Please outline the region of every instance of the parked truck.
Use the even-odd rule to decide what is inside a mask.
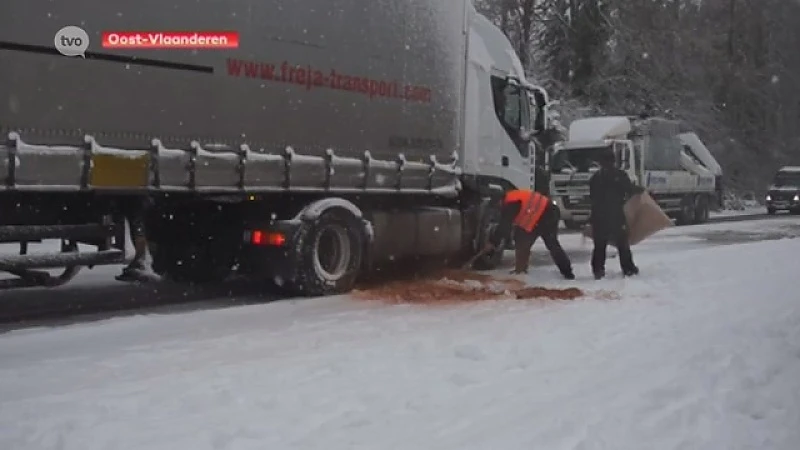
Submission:
[[[714,158],[694,133],[682,131],[679,122],[656,117],[609,116],[578,119],[570,124],[567,140],[556,145],[551,165],[551,189],[562,212],[565,224],[568,228],[579,229],[588,221],[590,213],[589,181],[593,173],[599,169],[599,155],[606,151],[613,151],[619,168],[625,171],[634,183],[645,188],[667,214],[681,224],[703,223],[708,220],[711,205],[718,201],[717,180],[721,175],[721,169]]]
[[[499,219],[491,202],[509,188],[533,186],[535,136],[546,127],[547,92],[527,81],[519,60],[507,38],[466,0],[406,0],[399,2],[265,0],[257,4],[244,0],[175,2],[143,0],[137,2],[76,0],[62,4],[5,0],[0,32],[0,243],[18,244],[19,252],[0,255],[1,287],[56,286],[70,281],[81,268],[125,262],[125,223],[114,212],[117,201],[134,195],[151,199],[146,228],[155,272],[178,282],[214,282],[235,273],[274,281],[300,295],[323,295],[350,291],[359,275],[388,261],[427,256],[454,261],[476,253]],[[240,45],[232,49],[125,49],[101,47],[101,32],[207,30],[237,31]],[[85,57],[62,57],[53,46],[55,33],[67,24],[83,27],[91,39]],[[478,258],[477,267],[494,267],[503,250]],[[61,241],[59,252],[32,251],[48,240]]]

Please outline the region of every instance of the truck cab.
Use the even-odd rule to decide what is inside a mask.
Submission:
[[[640,184],[644,177],[642,158],[644,149],[641,143],[630,138],[633,130],[630,119],[626,117],[591,117],[574,121],[569,125],[568,139],[555,145],[550,167],[552,175],[551,187],[552,193],[561,210],[566,227],[572,229],[580,228],[588,220],[590,212],[589,181],[594,173],[600,168],[599,160],[604,153],[610,150],[615,154],[617,167],[625,171],[635,184]]]
[[[708,219],[710,207],[717,195],[715,187],[716,174],[722,172],[713,170],[701,157],[712,162],[713,158],[698,139],[689,142],[683,138],[677,122],[660,118],[641,118],[620,116],[584,118],[574,121],[570,126],[568,140],[557,145],[551,166],[553,192],[561,209],[565,224],[569,228],[578,229],[588,220],[590,211],[589,181],[594,172],[599,169],[598,158],[604,152],[610,150],[615,154],[617,167],[626,172],[634,184],[644,187],[668,215],[676,219],[679,224],[703,223]]]
[[[633,141],[622,139],[609,139],[600,141],[574,143],[569,141],[557,144],[550,164],[552,175],[551,189],[562,212],[565,224],[570,229],[578,229],[588,220],[590,212],[589,181],[594,173],[600,168],[599,161],[603,153],[610,150],[615,154],[616,166],[626,172],[635,185],[644,177],[641,161],[641,148],[634,146]]]
[[[516,188],[532,188],[534,184],[537,142],[535,137],[548,127],[547,112],[549,100],[546,90],[528,81],[521,63],[507,37],[490,21],[484,16],[475,12],[471,5],[470,28],[468,48],[468,65],[466,84],[463,133],[464,151],[463,169],[467,183],[474,182],[481,186],[491,185],[504,190]]]
[[[768,213],[773,215],[778,211],[788,211],[795,214],[800,214],[800,166],[784,166],[777,171],[769,188],[765,199]]]

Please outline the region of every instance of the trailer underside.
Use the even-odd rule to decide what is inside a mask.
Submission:
[[[145,227],[154,272],[177,282],[202,283],[222,281],[233,272],[274,282],[313,279],[308,273],[315,270],[330,279],[330,287],[320,282],[291,289],[298,293],[311,295],[348,290],[358,275],[384,263],[422,257],[443,258],[445,262],[457,262],[471,255],[486,239],[495,217],[486,197],[476,195],[454,199],[448,197],[391,194],[349,195],[298,193],[231,194],[221,195],[194,193],[111,193],[102,191],[53,193],[6,191],[0,193],[0,243],[19,245],[19,255],[0,255],[0,270],[13,278],[0,279],[0,289],[61,285],[71,280],[81,268],[125,263],[127,234],[124,212],[118,206],[134,199],[148,198],[150,205],[145,218]],[[35,253],[36,243],[61,240],[61,252]],[[500,252],[478,260],[477,266],[490,268],[499,261]],[[57,275],[47,272],[53,269],[62,269]]]

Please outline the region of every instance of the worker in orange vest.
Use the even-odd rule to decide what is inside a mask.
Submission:
[[[554,262],[564,277],[569,280],[575,279],[572,268],[571,261],[562,247],[558,239],[558,227],[560,220],[560,211],[557,205],[545,195],[538,192],[526,189],[519,189],[506,192],[503,202],[500,221],[484,250],[489,251],[500,246],[503,239],[510,234],[511,228],[514,227],[515,253],[516,259],[514,273],[527,273],[531,248],[540,235]]]

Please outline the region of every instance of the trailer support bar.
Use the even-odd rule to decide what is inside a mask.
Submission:
[[[38,225],[0,226],[0,242],[4,241],[9,242],[34,241],[48,239],[100,239],[114,235],[115,231],[114,225],[87,224],[85,225]]]
[[[0,271],[4,271],[13,273],[21,270],[32,269],[41,269],[60,268],[72,266],[90,266],[99,265],[122,264],[125,260],[125,253],[123,250],[113,249],[93,252],[74,252],[47,254],[9,255],[0,255]]]

